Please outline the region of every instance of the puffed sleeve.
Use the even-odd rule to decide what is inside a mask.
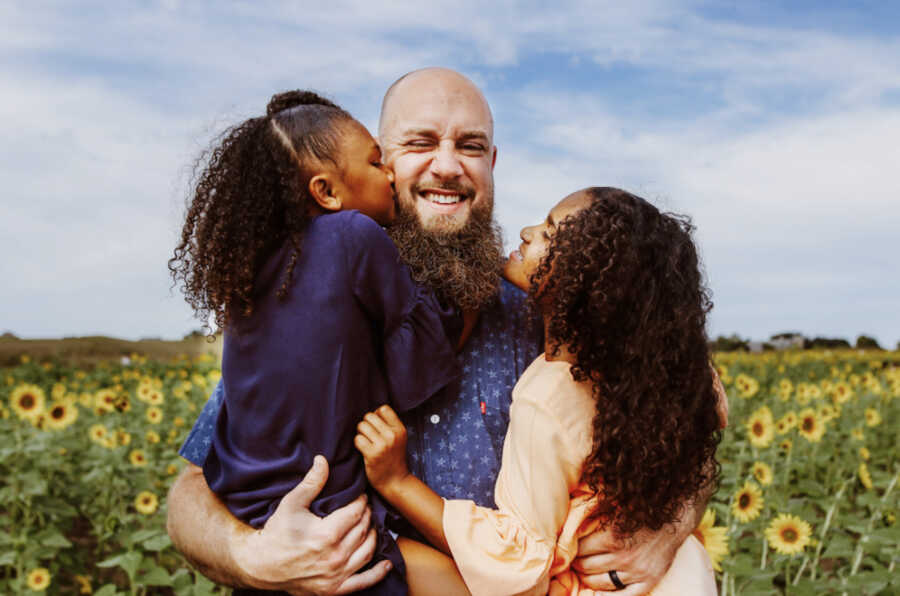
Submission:
[[[419,405],[458,377],[460,370],[453,345],[458,338],[462,326],[461,317],[455,309],[442,307],[432,293],[414,282],[408,269],[401,261],[398,251],[383,229],[373,219],[354,211],[347,221],[348,228],[344,236],[353,292],[361,307],[380,328],[384,344],[383,354],[385,371],[393,407],[399,411],[409,410]]]
[[[570,434],[556,416],[535,399],[517,395],[511,407],[509,427],[504,444],[502,463],[495,489],[496,510],[477,506],[471,501],[447,500],[444,507],[443,528],[454,559],[467,586],[474,596],[509,594],[547,594],[558,534],[568,515],[570,491],[577,485],[580,474],[580,455],[573,452]]]
[[[203,466],[211,446],[219,411],[224,399],[224,388],[223,383],[219,381],[196,421],[183,445],[179,451],[179,455],[197,466]]]

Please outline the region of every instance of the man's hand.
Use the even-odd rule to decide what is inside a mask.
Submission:
[[[384,495],[389,492],[392,485],[403,481],[409,474],[406,462],[406,450],[407,436],[405,427],[391,407],[385,404],[373,412],[367,413],[357,427],[358,433],[353,442],[364,458],[366,475],[374,488]]]
[[[579,541],[579,555],[571,566],[580,574],[583,584],[601,594],[614,594],[618,596],[636,596],[648,593],[665,575],[687,534],[683,535],[674,527],[666,527],[657,532],[642,530],[627,539],[617,539],[610,530],[587,535]],[[609,576],[609,570],[615,570],[619,579],[626,587],[620,590],[615,587]]]
[[[388,560],[354,577],[355,572],[371,559],[376,543],[375,529],[370,528],[370,511],[366,504],[366,496],[362,495],[348,505],[321,519],[309,511],[309,506],[325,485],[328,475],[327,462],[324,457],[316,456],[313,466],[301,482],[281,500],[279,506],[263,527],[238,543],[234,558],[243,564],[244,571],[259,589],[280,590],[301,594],[344,594],[356,591],[382,579],[391,566]]]
[[[380,581],[390,569],[390,562],[384,561],[361,573],[353,574],[370,560],[375,548],[375,532],[370,527],[370,514],[364,495],[322,519],[309,511],[309,506],[325,485],[329,473],[326,459],[317,455],[312,467],[297,487],[287,494],[262,529],[256,530],[234,518],[209,489],[199,466],[188,466],[170,490],[168,529],[175,545],[202,573],[214,581],[228,585],[269,590],[283,590],[295,595],[326,594],[346,594],[366,588]]]

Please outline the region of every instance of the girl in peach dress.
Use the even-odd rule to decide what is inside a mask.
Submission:
[[[412,594],[467,593],[478,595],[549,594],[555,596],[593,594],[570,568],[580,537],[601,526],[626,537],[643,528],[657,530],[677,519],[680,509],[717,481],[715,452],[728,411],[723,392],[710,362],[704,323],[710,306],[687,218],[662,213],[643,199],[618,189],[593,187],[569,195],[553,208],[544,223],[522,229],[522,243],[506,264],[506,278],[528,291],[533,305],[545,320],[545,350],[516,382],[495,494],[496,510],[462,500],[443,500],[409,472],[405,461],[405,427],[387,405],[365,416],[354,443],[364,455],[369,482],[451,561],[418,542],[399,540],[404,558],[416,558],[407,578]],[[716,595],[714,576],[708,556],[696,537],[686,539],[669,570],[658,586],[631,586],[625,574],[609,578],[629,594],[651,591],[655,595]]]

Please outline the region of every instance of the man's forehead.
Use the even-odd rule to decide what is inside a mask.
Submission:
[[[440,131],[444,129],[452,129],[454,134],[460,131],[480,133],[490,138],[493,132],[493,121],[489,105],[480,90],[470,81],[458,73],[444,69],[428,69],[424,71],[411,73],[397,82],[387,93],[381,114],[380,131],[395,136],[415,129]]]

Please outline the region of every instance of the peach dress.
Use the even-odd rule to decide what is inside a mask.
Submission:
[[[577,553],[578,539],[595,529],[596,523],[588,519],[595,497],[587,485],[580,482],[582,466],[592,447],[592,422],[595,404],[589,383],[575,383],[571,376],[569,362],[547,361],[543,353],[526,370],[514,388],[508,428],[503,448],[501,467],[495,487],[496,510],[478,506],[468,500],[444,500],[443,528],[458,569],[473,596],[493,596],[517,594],[563,596],[593,595],[594,591],[582,586],[570,566]],[[681,546],[669,571],[652,592],[653,596],[717,595],[714,574],[709,557],[699,541],[691,535]]]

